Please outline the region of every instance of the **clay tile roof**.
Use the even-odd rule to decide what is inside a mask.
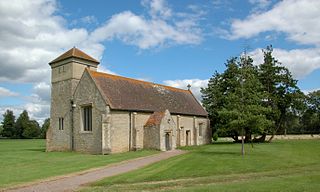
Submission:
[[[201,116],[207,116],[207,113],[189,90],[185,90],[167,86],[153,83],[119,76],[98,72],[88,70],[89,72],[112,109],[136,111],[143,111],[147,112],[164,111],[167,109],[173,114],[179,114]]]
[[[49,63],[50,64],[52,64],[69,58],[73,57],[85,60],[94,62],[95,63],[99,64],[99,61],[98,61],[85,53],[82,51],[74,47],[73,48],[64,53]]]
[[[161,121],[163,118],[165,114],[165,112],[154,112],[149,118],[148,120],[144,126],[147,126],[160,125]]]

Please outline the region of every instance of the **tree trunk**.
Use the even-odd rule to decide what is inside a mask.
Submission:
[[[245,136],[245,143],[247,143],[251,142],[251,140],[252,136],[250,132],[246,131]]]
[[[266,134],[262,134],[264,135],[260,135],[262,136],[258,138],[254,138],[253,141],[254,142],[256,143],[265,142],[266,136]]]
[[[235,135],[231,137],[235,140],[233,141],[237,143],[238,141],[239,143],[238,135]]]
[[[277,132],[279,129],[281,125],[282,118],[280,118],[279,122],[276,128],[272,133],[272,135],[269,139],[268,142],[271,142],[273,140],[274,136]]]

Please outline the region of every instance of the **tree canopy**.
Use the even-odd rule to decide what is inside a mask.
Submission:
[[[3,129],[0,133],[2,137],[19,139],[26,138],[39,138],[41,132],[40,127],[37,121],[33,120],[30,119],[27,111],[25,110],[20,114],[17,120],[15,120],[15,117],[12,110],[7,110],[6,111],[3,115],[3,119],[2,124]],[[45,132],[41,134],[45,135]]]
[[[244,130],[245,141],[264,141],[267,134],[273,135],[285,129],[289,124],[288,119],[292,120],[291,124],[297,123],[300,124],[301,120],[301,115],[306,107],[304,94],[300,90],[295,79],[291,75],[290,71],[274,58],[272,54],[273,50],[271,45],[263,50],[264,62],[257,66],[253,65],[253,59],[246,55],[239,57],[234,57],[226,61],[226,67],[225,71],[221,73],[215,72],[208,82],[208,87],[201,89],[203,100],[203,104],[208,112],[214,130],[221,135],[232,137],[236,142],[241,134],[241,130]],[[317,109],[317,99],[313,97],[309,102],[309,106]]]

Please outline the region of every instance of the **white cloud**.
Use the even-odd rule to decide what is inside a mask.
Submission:
[[[34,95],[37,95],[41,100],[49,103],[50,102],[51,94],[51,89],[50,85],[44,82],[42,82],[35,84],[35,86],[33,88]]]
[[[145,2],[142,4],[147,4],[150,9],[150,19],[141,15],[137,15],[129,11],[122,12],[114,15],[102,26],[93,31],[90,35],[90,41],[95,42],[99,42],[107,40],[118,39],[129,45],[134,45],[142,49],[146,49],[174,44],[199,44],[202,40],[202,31],[197,22],[198,20],[192,14],[185,14],[181,18],[181,13],[172,19],[175,22],[171,23],[167,22],[166,18],[175,16],[163,1],[151,1],[149,5]]]
[[[155,19],[160,18],[164,18],[164,19],[168,18],[172,16],[172,11],[168,6],[167,2],[164,0],[150,0],[152,1],[147,0],[143,0],[142,3],[142,5],[148,9],[149,11],[150,16]]]
[[[306,76],[315,70],[320,69],[320,48],[312,48],[308,49],[294,49],[290,50],[278,49],[274,49],[273,52],[273,56],[291,71],[294,77],[300,79]],[[253,58],[255,63],[255,64],[259,64],[263,63],[263,56],[262,49],[257,49],[249,53]]]
[[[183,80],[165,80],[163,83],[166,85],[174,87],[183,89],[187,89],[188,84],[192,85],[191,86],[191,91],[198,100],[199,101],[203,100],[202,99],[201,95],[202,95],[200,91],[201,89],[207,87],[208,83],[208,80],[194,79],[185,79]]]
[[[312,92],[320,90],[320,86],[319,88],[317,88],[306,90],[300,90],[306,95],[307,95]]]
[[[229,39],[248,38],[253,37],[261,33],[270,31],[281,32],[287,35],[287,38],[292,41],[302,44],[306,44],[311,45],[320,46],[320,16],[319,12],[320,8],[320,1],[316,0],[284,0],[274,5],[272,9],[268,11],[261,13],[254,13],[250,15],[244,20],[236,19],[232,21],[231,28],[231,32],[228,37]]]
[[[164,0],[144,1],[143,5],[148,9],[149,15],[145,16],[135,14],[129,11],[121,12],[114,15],[102,25],[90,32],[85,28],[75,28],[61,16],[57,14],[58,6],[56,0],[35,0],[31,1],[17,0],[11,0],[10,3],[0,0],[0,82],[31,83],[33,87],[31,96],[27,98],[27,103],[20,106],[9,106],[0,105],[1,110],[7,107],[19,112],[26,108],[32,117],[41,120],[49,116],[50,101],[50,68],[48,63],[55,58],[72,47],[76,46],[95,58],[100,59],[105,48],[103,42],[118,39],[127,44],[136,46],[141,49],[145,49],[176,44],[196,44],[201,42],[202,38],[202,32],[197,23],[197,18],[187,14],[183,16],[176,16],[173,11]],[[95,17],[91,16],[79,18],[77,22],[88,23],[93,23],[97,22]],[[0,92],[1,96],[13,96],[17,94],[1,87]],[[98,70],[113,74],[115,73],[101,66]],[[175,22],[169,22],[168,19],[173,17]]]
[[[40,104],[29,103],[24,105],[19,106],[15,106],[11,105],[7,106],[0,106],[0,123],[1,123],[3,119],[3,115],[7,109],[13,111],[14,114],[17,119],[23,110],[27,110],[28,113],[31,120],[32,119],[37,120],[40,125],[43,123],[46,118],[50,117],[50,105]]]
[[[97,71],[100,72],[111,74],[116,75],[118,74],[108,69],[101,65],[99,65]]]
[[[13,0],[9,3],[2,1],[0,3],[0,62],[1,67],[0,76],[0,81],[31,82],[31,83],[43,81],[48,82],[50,75],[50,68],[47,63],[56,57],[64,51],[76,45],[80,47],[86,43],[88,38],[88,33],[86,29],[79,28],[67,29],[66,22],[62,17],[55,14],[57,10],[56,2],[52,0],[37,0],[33,1]],[[94,53],[94,56],[100,57],[103,50],[94,48],[100,48],[96,44],[86,48],[89,53]]]
[[[165,45],[178,44],[196,44],[200,43],[202,39],[201,28],[198,26],[196,18],[186,14],[184,17],[175,17],[175,22],[169,23],[165,19],[173,16],[173,12],[168,6],[166,2],[161,0],[147,1],[143,3],[150,11],[151,18],[147,18],[141,15],[137,15],[129,11],[122,12],[114,15],[101,26],[97,28],[91,33],[86,29],[82,28],[68,28],[66,20],[62,17],[57,15],[57,3],[53,0],[37,0],[33,1],[13,0],[9,3],[0,1],[0,63],[1,67],[0,76],[0,82],[8,81],[37,83],[41,81],[49,82],[50,72],[50,67],[46,64],[63,52],[74,46],[78,47],[94,57],[100,59],[104,50],[103,42],[115,39],[119,39],[127,44],[138,46],[141,50]],[[96,19],[92,16],[88,16],[80,19],[84,22],[92,22]]]
[[[7,97],[18,96],[19,94],[15,92],[13,92],[3,87],[0,87],[0,98],[3,97]]]
[[[270,1],[272,0],[249,0],[250,1],[248,2],[254,6],[252,12],[257,13],[263,10],[264,10],[270,6],[272,2]]]

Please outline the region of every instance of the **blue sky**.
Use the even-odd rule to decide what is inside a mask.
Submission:
[[[34,0],[30,1],[16,0],[10,1],[0,1],[0,111],[2,115],[7,108],[13,110],[17,117],[22,109],[27,109],[31,117],[41,122],[50,115],[50,71],[49,62],[64,52],[75,46],[101,61],[99,70],[106,72],[168,85],[183,88],[190,84],[195,95],[200,98],[200,87],[206,86],[208,80],[215,71],[222,72],[225,68],[224,64],[229,57],[238,56],[245,50],[254,58],[256,64],[261,63],[262,59],[261,49],[272,43],[274,50],[274,56],[285,66],[289,68],[295,78],[299,80],[299,87],[305,92],[320,89],[320,0],[286,0],[282,1],[260,0],[237,1],[233,0],[178,0],[174,1],[156,0],[89,1],[83,0],[72,1],[66,0]]]

